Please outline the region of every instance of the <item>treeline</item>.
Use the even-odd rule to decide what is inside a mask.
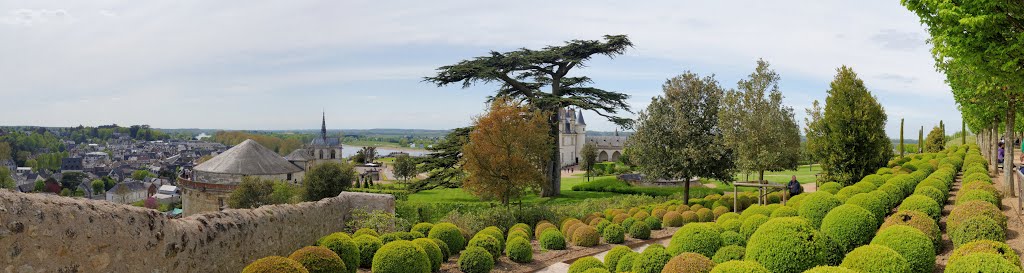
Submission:
[[[118,134],[122,136],[127,136],[135,140],[150,141],[171,139],[172,136],[159,130],[151,128],[149,125],[134,125],[127,127],[121,127],[115,124],[95,127],[88,127],[82,126],[60,129],[60,131],[67,131],[69,139],[78,143],[99,142],[110,140],[115,138],[114,133]],[[179,134],[172,138],[186,139],[191,136]]]
[[[24,132],[20,131],[7,132],[0,136],[0,161],[9,159],[13,159],[18,166],[22,166],[41,167],[45,169],[59,169],[61,158],[66,155],[66,148],[61,140],[55,135],[45,129],[39,128],[42,130]]]
[[[263,146],[276,152],[282,155],[286,155],[297,149],[301,148],[306,142],[307,136],[303,135],[289,134],[279,134],[275,133],[269,134],[257,134],[240,131],[218,131],[212,136],[213,141],[231,146],[239,144],[247,139],[251,139],[257,142]]]

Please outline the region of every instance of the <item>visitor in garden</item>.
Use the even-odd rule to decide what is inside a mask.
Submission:
[[[1004,146],[1003,142],[1000,142],[998,145],[998,163],[1000,163],[1000,164],[1004,162]]]
[[[794,174],[791,179],[787,185],[788,191],[789,189],[790,196],[794,196],[799,194],[803,192],[803,189],[801,185],[797,180],[797,178]]]

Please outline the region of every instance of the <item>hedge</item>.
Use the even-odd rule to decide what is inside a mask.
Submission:
[[[822,240],[830,240],[818,232],[806,220],[796,217],[788,217],[784,218],[774,218],[760,226],[747,242],[745,259],[758,262],[766,268],[773,272],[782,273],[801,272],[818,265],[830,263],[831,255],[838,255],[839,250],[828,247],[830,243]]]
[[[471,246],[480,247],[488,251],[488,252],[495,259],[500,256],[502,250],[499,240],[487,234],[479,233],[471,239],[467,245],[467,247]]]
[[[839,192],[839,191],[842,187],[842,185],[836,182],[828,182],[820,185],[818,189],[819,191],[830,192],[828,193],[835,194]]]
[[[528,263],[532,261],[532,256],[533,250],[530,242],[526,239],[520,237],[511,238],[507,243],[505,250],[505,255],[509,257],[513,262],[522,263]]]
[[[955,261],[950,260],[945,269],[945,273],[965,273],[988,272],[1021,272],[1020,266],[1008,261],[998,254],[986,253],[975,253],[959,258]]]
[[[594,268],[607,269],[602,262],[598,259],[591,256],[578,259],[571,264],[567,272],[568,273],[582,273],[590,269]]]
[[[736,245],[729,245],[721,248],[712,256],[712,260],[716,263],[723,263],[728,261],[739,260],[743,260],[746,251],[744,247]]]
[[[603,237],[607,243],[614,244],[618,244],[624,242],[625,238],[625,229],[621,225],[615,224],[611,224],[606,227],[602,233]]]
[[[983,239],[998,241],[1006,241],[1006,230],[994,220],[985,216],[975,216],[959,223],[954,229],[948,230],[949,237],[953,241],[955,248],[972,241]]]
[[[449,223],[438,223],[433,226],[427,236],[428,238],[441,240],[447,244],[449,250],[454,253],[457,252],[461,252],[466,246],[466,240],[459,228],[453,224]]]
[[[735,245],[742,246],[746,246],[746,238],[742,235],[737,232],[729,230],[726,230],[721,233],[722,246]]]
[[[940,190],[934,187],[930,186],[925,186],[923,187],[917,187],[914,193],[916,195],[923,195],[928,197],[934,200],[937,204],[941,205],[945,204],[946,198],[945,194]]]
[[[636,260],[640,258],[640,253],[630,252],[625,254],[620,258],[616,264],[615,272],[631,272],[634,264]]]
[[[419,223],[413,226],[410,231],[413,231],[418,232],[422,234],[429,234],[430,229],[433,227],[433,223],[429,223],[423,222],[424,223]]]
[[[919,230],[930,238],[936,249],[941,249],[941,232],[935,220],[931,219],[928,215],[918,211],[899,211],[885,219],[880,229],[881,231],[888,227],[896,225],[904,225],[912,227]]]
[[[798,216],[799,214],[798,210],[794,208],[787,206],[783,206],[776,209],[771,213],[770,218],[789,217]]]
[[[826,192],[815,192],[806,195],[806,197],[800,202],[799,209],[799,216],[805,218],[810,225],[814,228],[820,227],[821,221],[828,212],[829,210],[842,204],[835,196]],[[770,266],[765,266],[770,269]]]
[[[493,269],[495,262],[494,257],[484,248],[472,246],[468,246],[465,250],[461,252],[458,262],[459,269],[465,273],[488,273]],[[375,269],[372,273],[378,273]]]
[[[243,267],[242,273],[309,273],[309,271],[303,267],[303,265],[296,261],[291,259],[279,256],[269,256],[257,260],[251,263],[244,268]]]
[[[561,250],[565,249],[566,245],[565,237],[555,228],[545,230],[539,238],[539,242],[542,248],[548,250]]]
[[[355,273],[358,267],[354,265],[360,264],[360,250],[349,236],[342,232],[338,232],[323,237],[319,239],[317,245],[325,247],[335,252],[343,261],[346,266],[346,272],[351,273]]]
[[[727,230],[731,231],[740,232],[742,225],[742,221],[738,219],[730,219],[723,222],[718,223],[719,227],[723,230]]]
[[[992,219],[996,221],[998,225],[1005,228],[1007,225],[1007,218],[1000,210],[1000,209],[988,202],[978,200],[963,203],[955,206],[947,217],[947,230],[953,230],[964,221],[975,216],[984,216]]]
[[[1012,263],[1017,267],[1021,267],[1020,258],[1016,252],[1008,245],[1006,243],[983,239],[970,242],[955,249],[949,257],[949,264],[965,256],[977,253],[987,253],[996,254],[1001,256],[1008,261]]]
[[[620,246],[616,246],[611,249],[604,257],[604,263],[607,268],[614,270],[617,266],[619,260],[624,256],[629,253],[635,253],[632,249],[626,246]]]
[[[401,273],[405,272],[414,273],[427,273],[431,272],[431,262],[425,251],[417,245],[409,241],[399,240],[384,245],[375,253],[371,267],[371,271],[375,273]]]
[[[573,243],[578,246],[585,247],[590,247],[595,246],[600,243],[600,236],[595,228],[585,225],[576,229],[573,235]]]
[[[640,255],[640,256],[634,259],[632,269],[631,269],[633,273],[660,273],[668,262],[672,257],[664,248],[657,244],[654,244],[645,249]]]
[[[663,273],[709,273],[716,264],[715,262],[703,255],[695,253],[688,252],[686,253],[682,253],[671,258],[660,272]]]
[[[840,266],[851,269],[864,272],[881,273],[904,273],[911,272],[907,260],[897,252],[888,247],[879,245],[866,245],[857,248],[847,254]]]
[[[721,234],[720,230],[712,223],[694,223],[683,226],[674,233],[667,248],[668,253],[674,255],[678,255],[685,252],[694,252],[709,257],[713,256],[718,249],[722,246]],[[760,215],[763,219],[767,217]]]
[[[635,239],[649,239],[651,231],[648,225],[641,222],[637,222],[639,223],[634,224],[628,228],[630,236]]]
[[[353,241],[356,245],[359,251],[360,255],[360,261],[358,266],[362,268],[370,268],[374,254],[383,244],[381,240],[377,237],[366,234],[360,235],[353,238]]]
[[[740,229],[740,233],[745,239],[749,239],[752,234],[756,231],[758,227],[766,222],[770,219],[768,216],[757,214],[759,215],[753,215],[744,219]]]
[[[846,204],[833,209],[823,218],[820,232],[836,241],[844,250],[851,250],[857,247],[869,243],[873,234],[878,230],[879,224],[878,219],[869,211],[859,206],[850,204]]]
[[[971,201],[979,200],[988,202],[998,207],[1001,205],[1001,201],[996,196],[991,193],[987,191],[978,189],[979,190],[974,190],[962,191],[957,195],[956,204],[959,205]]]
[[[897,225],[885,229],[880,231],[871,242],[872,245],[879,245],[888,247],[898,253],[906,259],[912,272],[931,272],[934,270],[936,255],[936,251],[932,242],[929,237],[920,231],[909,226]]]
[[[759,264],[755,262],[751,261],[729,261],[716,265],[711,271],[711,273],[771,273],[770,271]]]
[[[916,194],[908,197],[901,203],[898,210],[902,211],[905,210],[911,210],[923,212],[933,219],[937,221],[941,215],[941,206],[931,198],[923,195]]]
[[[846,204],[856,205],[867,210],[873,214],[878,222],[880,222],[884,219],[886,215],[889,210],[881,200],[873,193],[862,193],[853,196],[846,200]]]
[[[354,232],[352,236],[353,238],[357,237],[361,235],[370,235],[374,237],[378,237],[380,236],[375,230],[367,228],[361,228]]]

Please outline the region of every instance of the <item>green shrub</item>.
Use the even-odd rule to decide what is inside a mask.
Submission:
[[[609,224],[604,230],[602,234],[604,239],[605,239],[606,243],[614,244],[618,244],[624,242],[625,238],[625,229],[621,225],[615,224]]]
[[[600,235],[606,227],[611,224],[612,224],[612,222],[601,218],[597,225],[594,226],[597,230]]]
[[[740,218],[742,221],[754,215],[762,215],[768,217],[771,215],[772,211],[765,206],[757,205],[755,204],[742,211]]]
[[[836,266],[818,266],[803,272],[806,273],[861,273],[861,272],[854,270],[842,267]]]
[[[834,194],[838,193],[841,188],[842,190],[842,185],[836,182],[826,182],[828,183],[824,183],[819,186],[818,191],[828,192],[829,193]]]
[[[770,273],[772,272],[762,266],[756,262],[750,261],[729,261],[716,265],[711,271],[711,273]]]
[[[874,190],[879,186],[869,182],[859,182],[852,185],[859,188],[860,188],[862,194],[863,193],[869,192]]]
[[[461,252],[466,246],[466,240],[459,228],[453,224],[449,223],[438,223],[433,226],[428,234],[427,238],[438,239],[445,242],[451,252]]]
[[[917,211],[899,211],[886,218],[880,228],[880,230],[896,225],[904,225],[912,227],[919,230],[930,238],[938,250],[941,246],[941,232],[936,222],[925,213]]]
[[[552,228],[544,231],[541,236],[539,240],[540,244],[543,249],[552,250],[560,250],[565,249],[566,245],[565,237],[556,229]]]
[[[685,211],[680,213],[681,218],[682,217],[684,224],[687,223],[699,222],[701,220],[700,219],[696,212],[690,211]]]
[[[528,235],[533,234],[532,230],[528,224],[522,223],[517,223],[510,228],[509,231],[510,235],[513,231],[517,230],[521,230],[524,233]],[[532,238],[528,237],[525,239],[529,240]]]
[[[596,229],[590,226],[585,225],[576,229],[573,235],[573,243],[578,246],[585,247],[591,247],[596,245],[600,243],[600,237]]]
[[[987,171],[985,172],[978,172],[970,174],[968,174],[964,177],[962,181],[965,183],[968,183],[976,181],[981,181],[987,183],[992,184],[992,179],[988,176]]]
[[[627,230],[633,226],[634,224],[638,222],[637,220],[631,217],[629,218],[628,218],[622,222],[622,226],[626,228]]]
[[[817,228],[821,226],[821,221],[828,212],[833,208],[843,204],[834,196],[826,192],[816,192],[808,194],[801,202],[798,213],[800,217],[805,218],[812,227]],[[770,266],[765,266],[770,269]]]
[[[505,253],[513,262],[522,263],[528,263],[532,261],[532,246],[528,240],[520,237],[512,238],[508,241],[505,249]]]
[[[637,239],[645,240],[650,238],[651,231],[648,225],[639,223],[632,225],[629,229],[630,237]]]
[[[847,268],[864,272],[891,273],[902,273],[911,272],[906,259],[897,252],[888,247],[879,245],[866,245],[857,248],[847,254],[840,266]]]
[[[1020,258],[1016,252],[1008,245],[1006,243],[989,240],[977,240],[965,244],[955,249],[949,257],[948,263],[952,263],[965,256],[977,253],[987,253],[996,254],[1001,256],[1008,261],[1014,264],[1015,267],[1021,267]]]
[[[758,214],[746,218],[743,223],[740,229],[740,233],[745,239],[749,239],[749,238],[757,229],[761,225],[771,219],[767,216]]]
[[[616,246],[611,249],[604,257],[604,264],[608,268],[614,270],[617,266],[619,260],[624,256],[629,253],[635,253],[628,246]]]
[[[730,212],[731,209],[725,206],[715,206],[712,210],[712,212],[716,220],[719,216],[720,216],[726,213]],[[771,197],[773,196],[768,196]]]
[[[705,256],[697,253],[686,252],[672,257],[660,273],[706,273],[710,272],[716,263]]]
[[[994,220],[988,217],[979,215],[960,222],[954,229],[948,230],[949,236],[955,247],[958,247],[969,242],[977,240],[986,239],[996,241],[1006,241],[1006,230]]]
[[[631,272],[634,263],[636,259],[639,259],[641,253],[630,252],[625,254],[620,258],[616,264],[615,272]]]
[[[945,203],[946,199],[944,193],[938,189],[934,187],[930,186],[926,186],[922,187],[917,187],[914,193],[916,195],[923,195],[927,196],[931,198],[941,205]]]
[[[661,230],[662,228],[662,224],[660,218],[658,218],[654,216],[650,216],[643,220],[648,226],[652,230]]]
[[[733,212],[727,212],[717,217],[716,222],[719,223],[729,220],[739,219],[740,218],[740,214]]]
[[[747,242],[745,259],[755,261],[771,271],[779,273],[800,272],[820,264],[829,264],[833,254],[838,255],[838,249],[833,249],[828,245],[832,244],[829,239],[818,232],[804,218],[794,217],[786,217],[784,218],[773,218],[759,227]]]
[[[685,252],[694,252],[708,257],[713,256],[718,249],[722,246],[721,237],[721,233],[717,227],[711,223],[691,223],[683,226],[674,233],[670,242],[667,248],[668,253],[674,255],[678,255]],[[767,219],[768,218],[762,215],[757,216]]]
[[[433,226],[433,224],[424,222],[423,223],[419,223],[413,226],[410,231],[422,233],[420,234],[429,234],[429,232]]]
[[[464,251],[462,251],[458,260],[458,265],[460,270],[465,273],[488,273],[493,269],[495,262],[494,256],[491,255],[489,251],[483,248],[474,246],[467,246]],[[485,236],[493,239],[491,236]],[[377,273],[377,271],[373,271],[373,273]]]
[[[853,196],[847,199],[846,204],[855,205],[865,209],[873,214],[879,224],[884,218],[889,210],[882,202],[882,201],[877,198],[875,194],[869,193],[862,193]]]
[[[897,252],[908,261],[911,272],[932,272],[934,269],[936,253],[933,243],[928,236],[918,230],[908,226],[898,225],[881,230],[872,240],[870,244],[885,246]]]
[[[411,241],[418,245],[427,255],[430,261],[431,271],[436,272],[439,270],[440,266],[444,261],[445,257],[440,248],[434,239],[424,238],[418,238]]]
[[[1021,272],[1020,266],[1008,261],[998,254],[986,253],[974,253],[957,259],[956,261],[949,261],[944,271],[948,273],[991,272],[1010,272],[1017,273]]]
[[[424,250],[418,245],[409,241],[400,240],[386,244],[379,249],[375,254],[372,262],[371,271],[375,273],[401,273],[405,272],[426,273],[431,272],[431,263],[430,259]]]
[[[1007,217],[1001,212],[999,208],[986,201],[976,200],[954,206],[947,218],[947,230],[953,230],[964,221],[975,216],[984,216],[994,220],[1002,227],[1006,228]]]
[[[303,265],[296,261],[291,259],[279,256],[270,256],[268,257],[262,258],[255,261],[246,266],[242,271],[242,273],[308,273],[309,271],[303,267]]]
[[[938,179],[933,178],[930,178],[920,181],[916,187],[916,188],[927,187],[931,187],[935,188],[939,190],[944,194],[949,193],[950,189],[948,184]]]
[[[497,239],[502,242],[506,239],[502,230],[497,227],[493,226],[489,226],[479,231],[477,234],[481,233],[490,235],[496,239]]]
[[[662,222],[665,227],[678,227],[683,226],[684,222],[681,215],[677,212],[673,211],[668,211],[663,217]]]
[[[732,219],[721,222],[719,222],[719,227],[723,230],[728,230],[738,232],[740,231],[742,225],[742,221],[738,219]]]
[[[721,233],[722,246],[735,245],[742,246],[746,246],[746,238],[742,235],[737,232],[729,230],[726,230]]]
[[[599,259],[589,256],[578,259],[571,264],[567,272],[568,273],[582,273],[590,269],[594,268],[607,269],[603,263]]]
[[[353,241],[356,245],[359,251],[360,255],[359,254],[360,260],[358,266],[362,268],[370,268],[374,254],[378,249],[382,247],[383,243],[379,238],[366,234],[360,235],[353,238]]]
[[[715,220],[713,212],[709,209],[705,208],[702,208],[696,211],[697,219],[700,222],[712,222]]]
[[[820,230],[822,234],[828,236],[834,240],[844,249],[851,250],[857,247],[868,243],[880,224],[875,216],[867,210],[859,206],[850,204],[846,204],[835,208],[828,213],[823,220]]]
[[[346,271],[344,272],[352,273],[356,272],[358,267],[357,266],[360,262],[360,252],[358,248],[351,238],[346,234],[342,232],[338,232],[325,236],[318,240],[318,245],[328,248],[337,254],[343,261],[346,266]],[[352,266],[347,266],[348,265],[354,265]]]
[[[632,273],[660,273],[668,262],[672,257],[664,248],[657,244],[654,244],[645,249],[640,255],[640,256],[634,259],[632,269]]]
[[[318,246],[308,246],[297,250],[292,253],[288,258],[298,262],[304,266],[310,273],[323,273],[346,272],[346,265],[336,253],[324,247]]]
[[[515,230],[511,230],[508,235],[506,241],[508,241],[516,237],[525,239],[528,241],[530,240],[530,236],[525,232],[522,230],[517,229]]]
[[[451,251],[447,248],[447,244],[446,244],[442,241],[438,239],[436,239],[426,238],[432,240],[438,246],[441,251],[442,255],[442,263],[447,262],[452,255]]]
[[[480,247],[486,249],[493,258],[496,258],[500,256],[502,249],[498,239],[495,239],[493,236],[486,234],[479,233],[471,239],[467,245],[467,246],[471,246]]]
[[[937,221],[941,215],[941,206],[932,199],[926,196],[916,194],[908,197],[901,203],[898,210],[902,211],[905,210],[911,210],[923,212],[933,219]]]
[[[966,191],[961,191],[957,196],[956,203],[957,205],[965,203],[971,201],[979,200],[988,202],[998,207],[1000,206],[1000,200],[990,192],[983,190],[970,190]]]
[[[983,190],[990,193],[1000,199],[1002,196],[1001,192],[998,191],[995,186],[989,183],[984,182],[980,181],[975,181],[963,185],[960,190],[961,191],[979,190]]]
[[[856,185],[850,185],[852,186],[847,186],[841,189],[840,191],[835,194],[835,196],[842,196],[840,195],[851,196],[860,193],[864,193],[874,189],[875,188],[867,189],[866,189]]]
[[[730,246],[725,246],[716,251],[716,253],[712,256],[712,260],[716,263],[723,263],[728,261],[739,260],[743,260],[746,251],[744,247],[736,245],[728,245]]]
[[[798,216],[799,214],[798,210],[794,208],[787,206],[783,206],[776,209],[771,213],[770,218],[789,217]]]
[[[352,236],[353,238],[357,237],[361,235],[370,235],[374,237],[378,237],[380,236],[375,230],[367,228],[359,228]]]

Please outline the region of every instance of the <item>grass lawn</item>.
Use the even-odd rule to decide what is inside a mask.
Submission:
[[[797,170],[793,170],[776,172],[765,172],[765,179],[770,182],[783,184],[788,183],[793,175],[797,175],[797,180],[801,183],[812,183],[816,181],[815,174],[820,173],[821,169],[819,165],[815,164],[809,168],[808,165],[801,165]],[[717,180],[709,179],[704,183],[709,184],[714,184],[721,189],[731,190],[732,186]],[[757,180],[757,173],[751,173],[748,180],[746,174],[739,173],[735,177],[736,181],[742,181]],[[742,191],[753,191],[757,188],[744,187],[739,189]]]
[[[541,203],[558,204],[575,202],[590,198],[599,198],[615,196],[620,194],[605,192],[572,191],[572,186],[586,182],[586,178],[582,177],[572,177],[568,178],[562,178],[561,185],[562,196],[554,198],[544,197],[542,198],[535,194],[531,194],[523,199],[523,203]],[[477,197],[459,188],[447,188],[445,189],[437,189],[422,191],[409,195],[409,202],[491,202],[481,200]],[[615,177],[613,176],[603,176],[606,177]]]

